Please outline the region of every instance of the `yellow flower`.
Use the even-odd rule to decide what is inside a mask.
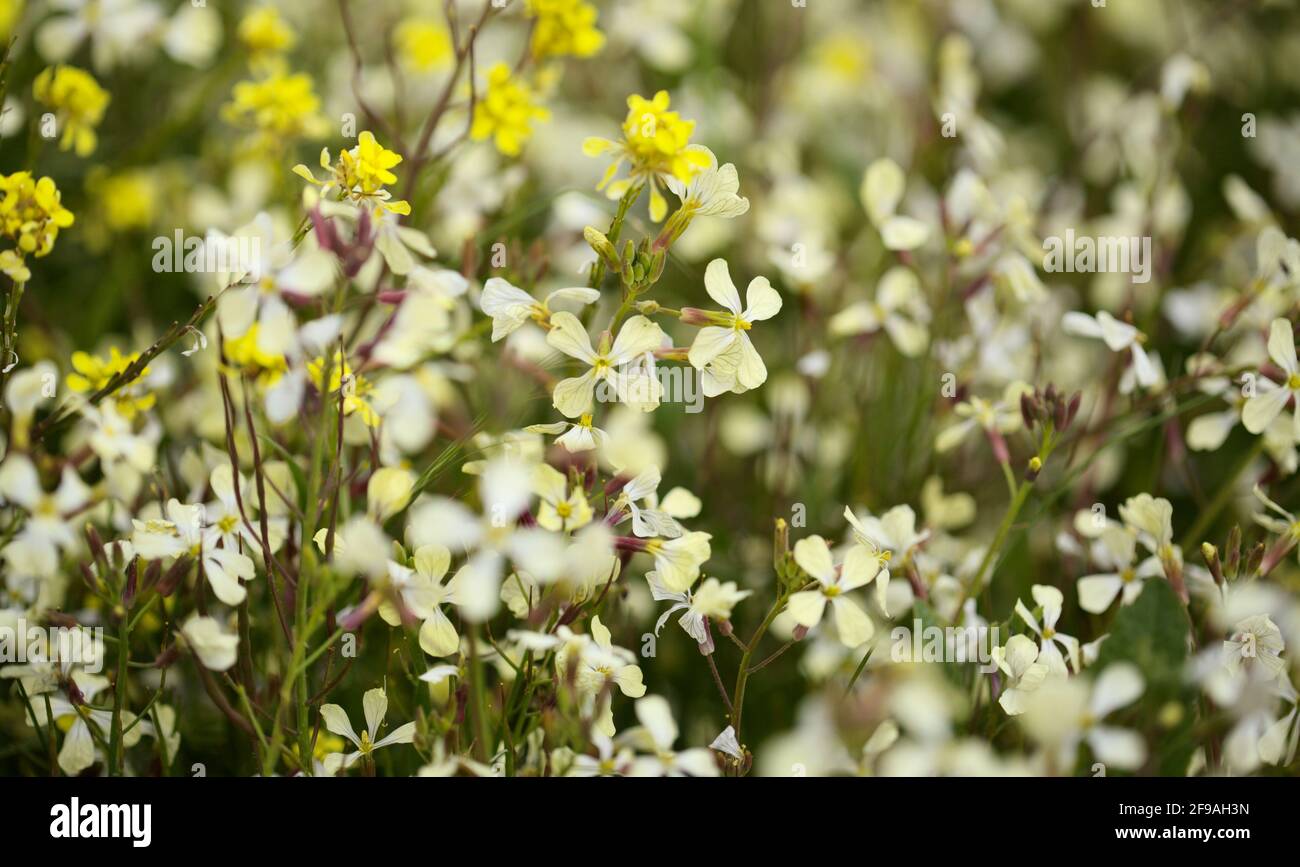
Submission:
[[[531,50],[534,57],[538,59],[570,55],[583,58],[592,56],[603,48],[605,41],[604,34],[596,28],[597,9],[583,0],[527,0],[527,12],[536,19],[531,42]]]
[[[318,180],[306,166],[299,164],[292,168],[295,174],[322,188],[322,193],[337,191],[339,198],[359,202],[373,199],[376,203],[376,216],[386,211],[402,215],[410,214],[410,204],[404,201],[390,201],[391,193],[383,186],[397,182],[397,176],[388,170],[403,162],[401,155],[382,146],[370,131],[363,131],[359,136],[358,145],[349,150],[341,151],[337,163],[331,162],[328,148],[322,149],[319,165],[332,175],[328,181]]]
[[[318,391],[334,394],[342,390],[344,397],[343,404],[345,416],[359,414],[363,422],[369,427],[378,427],[380,419],[367,398],[374,388],[365,378],[354,372],[340,351],[336,351],[330,369],[329,389],[323,387],[324,360],[321,356],[308,363],[308,375]]]
[[[144,169],[131,169],[111,174],[100,168],[92,171],[87,180],[87,189],[95,198],[99,209],[109,229],[120,232],[138,228],[147,228],[153,220],[158,190],[153,174]]]
[[[546,121],[550,116],[549,111],[537,103],[534,93],[527,83],[514,77],[506,64],[498,63],[489,70],[487,91],[474,109],[471,137],[478,142],[491,137],[500,152],[508,156],[517,156],[532,133],[532,120]]]
[[[139,353],[124,355],[114,346],[106,360],[81,351],[73,352],[71,360],[75,373],[70,373],[66,379],[67,386],[77,393],[96,392],[107,386],[112,379],[122,373],[139,358]],[[128,421],[133,419],[137,413],[151,409],[157,396],[138,387],[132,389],[131,385],[149,374],[150,368],[146,366],[133,381],[124,384],[115,391],[111,398],[119,415]]]
[[[667,204],[658,187],[670,177],[684,184],[690,183],[695,174],[710,167],[711,161],[707,150],[689,143],[696,123],[681,119],[677,112],[669,110],[670,100],[668,93],[661,90],[650,100],[635,94],[627,98],[629,110],[623,125],[623,137],[619,142],[593,136],[584,141],[583,152],[589,157],[608,152],[615,154],[615,161],[609,167],[597,188],[605,190],[610,199],[619,199],[635,185],[645,184],[650,187],[650,216],[658,223],[667,213]],[[612,179],[625,161],[630,162],[629,178],[612,183]]]
[[[223,107],[223,115],[228,122],[253,129],[259,136],[258,144],[270,148],[282,146],[288,138],[318,138],[325,133],[325,122],[319,113],[320,102],[314,91],[314,85],[310,76],[304,73],[290,74],[282,70],[276,70],[259,79],[237,82],[232,93],[232,101]]]
[[[296,35],[273,6],[262,6],[247,13],[241,21],[238,28],[238,37],[255,57],[262,57],[286,52],[291,49],[296,42]]]
[[[0,0],[0,41],[7,41],[12,34],[15,26],[21,15],[24,5],[23,0]]]
[[[63,130],[59,146],[62,151],[74,148],[78,156],[85,157],[94,152],[97,142],[95,128],[100,122],[110,98],[108,92],[101,88],[92,75],[84,70],[69,65],[45,68],[36,78],[33,89],[35,99],[54,111]]]
[[[53,180],[46,176],[35,182],[29,172],[19,172],[6,176],[0,176],[0,235],[15,241],[16,248],[11,255],[4,257],[4,270],[15,279],[27,279],[14,276],[13,270],[26,271],[21,265],[21,259],[30,252],[38,257],[48,254],[53,247],[60,228],[67,228],[73,224],[73,214],[62,206],[60,193]]]
[[[398,25],[395,32],[395,38],[403,61],[412,68],[424,72],[447,66],[453,54],[451,38],[447,29],[441,22],[431,18],[411,18]]]
[[[283,355],[267,353],[258,347],[259,323],[254,322],[244,334],[236,338],[226,338],[223,343],[223,352],[227,362],[232,368],[253,378],[260,386],[266,386],[276,383],[287,369],[287,362]]]

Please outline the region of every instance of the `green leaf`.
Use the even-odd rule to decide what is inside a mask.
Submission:
[[[1195,692],[1185,681],[1190,623],[1186,609],[1166,580],[1154,579],[1146,582],[1144,589],[1132,605],[1121,608],[1115,617],[1108,638],[1102,643],[1097,661],[1091,668],[1098,673],[1115,662],[1127,661],[1137,666],[1147,684],[1142,698],[1132,706],[1117,713],[1115,717],[1143,730],[1153,751],[1161,759],[1155,771],[1161,775],[1183,775],[1195,746],[1191,738]]]

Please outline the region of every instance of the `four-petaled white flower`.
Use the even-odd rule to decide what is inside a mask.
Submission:
[[[1079,577],[1076,585],[1080,607],[1090,613],[1099,614],[1107,610],[1119,595],[1123,606],[1132,604],[1140,594],[1145,580],[1163,574],[1163,566],[1158,556],[1152,555],[1137,563],[1137,534],[1127,528],[1111,526],[1104,529],[1093,547],[1094,559],[1112,571]]]
[[[1008,715],[1019,715],[1024,713],[1028,697],[1041,685],[1050,673],[1048,666],[1038,661],[1039,647],[1025,635],[1015,635],[1010,638],[1005,646],[994,648],[991,653],[993,661],[1008,678],[998,699],[999,704]]]
[[[657,695],[649,695],[636,702],[635,710],[640,726],[626,733],[625,740],[643,754],[635,757],[629,775],[636,777],[680,776],[709,777],[720,776],[717,764],[711,751],[704,748],[693,748],[678,752],[673,748],[678,736],[678,728],[666,699]]]
[[[623,368],[644,355],[662,347],[666,337],[659,325],[640,315],[629,318],[610,347],[602,340],[599,350],[593,349],[589,336],[577,318],[571,313],[561,312],[552,315],[547,341],[550,346],[588,365],[588,370],[580,376],[564,379],[555,386],[552,397],[555,408],[571,419],[591,412],[596,383],[602,381],[614,389],[619,401],[649,411],[659,404],[660,385],[657,380],[645,373],[633,375]]]
[[[1031,589],[1032,598],[1042,609],[1043,622],[1041,626],[1030,610],[1018,598],[1014,610],[1040,639],[1039,661],[1045,663],[1053,674],[1063,675],[1068,672],[1058,644],[1066,650],[1073,670],[1077,673],[1081,669],[1079,641],[1074,637],[1058,632],[1055,627],[1062,612],[1064,597],[1059,589],[1046,585],[1034,584]]]
[[[1137,383],[1147,389],[1159,381],[1159,370],[1142,345],[1147,337],[1133,325],[1120,321],[1103,309],[1095,317],[1075,311],[1067,312],[1062,319],[1062,326],[1066,333],[1082,337],[1102,340],[1112,352],[1130,351]]]
[[[375,750],[388,746],[413,742],[416,728],[415,722],[409,722],[397,728],[382,738],[377,737],[378,731],[386,716],[388,701],[384,688],[373,688],[363,695],[363,709],[367,728],[359,737],[354,730],[344,709],[336,704],[325,704],[320,709],[321,717],[327,729],[335,734],[345,738],[355,746],[357,750],[347,753],[333,753],[325,757],[324,767],[327,774],[334,775],[342,768],[349,768],[361,757],[371,757]]]
[[[1109,665],[1090,685],[1085,678],[1050,678],[1033,693],[1020,719],[1027,732],[1046,747],[1060,770],[1069,773],[1080,742],[1086,742],[1097,761],[1122,770],[1135,770],[1143,764],[1147,754],[1145,742],[1138,732],[1103,724],[1105,717],[1137,700],[1144,690],[1144,681],[1136,666],[1126,661]]]
[[[680,610],[686,610],[677,622],[699,645],[703,653],[710,654],[715,648],[707,622],[709,618],[720,621],[728,620],[735,605],[752,594],[750,590],[740,591],[735,582],[721,582],[712,577],[707,578],[693,593],[689,590],[677,592],[665,588],[656,572],[650,571],[645,575],[655,601],[671,601],[675,603],[660,616],[656,623],[654,633],[656,637],[670,616]]]
[[[874,632],[874,627],[868,615],[846,594],[875,580],[881,571],[880,561],[862,546],[852,545],[839,568],[835,565],[829,546],[822,537],[814,535],[798,541],[794,547],[794,557],[797,564],[819,584],[819,588],[796,592],[789,598],[788,609],[795,622],[807,628],[816,627],[823,618],[828,602],[832,610],[835,626],[840,641],[848,647],[855,648],[870,639]]]
[[[1257,393],[1246,401],[1242,411],[1242,421],[1247,430],[1254,434],[1262,433],[1281,412],[1289,400],[1300,393],[1300,370],[1291,323],[1287,319],[1277,318],[1271,323],[1268,344],[1269,357],[1280,367],[1285,379],[1280,385],[1261,375],[1257,379],[1255,385]],[[1300,400],[1296,400],[1293,417],[1294,437],[1300,441]]]
[[[200,562],[202,571],[213,591],[220,601],[229,606],[239,605],[246,598],[246,591],[240,582],[253,579],[255,572],[254,563],[248,556],[232,548],[218,547],[223,530],[207,522],[205,507],[199,504],[185,505],[173,498],[167,502],[167,519],[133,520],[134,530],[131,541],[136,553],[145,560],[188,556]]]
[[[917,276],[910,268],[895,265],[882,276],[877,286],[874,300],[859,300],[842,309],[829,320],[828,329],[832,336],[844,337],[861,334],[873,334],[883,329],[899,352],[908,357],[916,357],[926,350],[930,337],[928,327],[931,315]]]
[[[552,313],[551,306],[555,301],[568,300],[584,305],[593,303],[599,299],[599,291],[583,287],[568,287],[555,290],[539,301],[527,292],[498,277],[492,277],[485,281],[479,303],[483,312],[491,317],[493,324],[492,341],[496,342],[517,330],[530,320],[545,326],[549,324]]]
[[[694,321],[710,323],[697,334],[688,353],[690,364],[703,372],[702,387],[706,396],[715,396],[726,391],[740,393],[761,386],[767,379],[767,368],[748,335],[754,322],[770,319],[783,307],[781,298],[766,277],[755,277],[746,288],[746,305],[742,308],[739,292],[732,281],[726,260],[714,259],[706,266],[705,287],[710,297],[729,312],[725,313],[696,312]]]
[[[698,148],[708,156],[709,166],[695,173],[687,185],[675,176],[666,176],[666,185],[681,201],[681,211],[688,216],[713,216],[730,219],[745,214],[749,208],[749,199],[738,195],[739,181],[735,166],[730,163],[719,166],[715,153],[702,146]]]

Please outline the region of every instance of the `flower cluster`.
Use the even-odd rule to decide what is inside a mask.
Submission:
[[[1272,12],[1192,0],[1172,24],[1156,3],[694,3],[659,0],[221,5],[29,1],[22,16],[1,0],[0,145],[21,169],[0,177],[0,773],[73,776],[270,775],[460,776],[1029,775],[1295,776],[1300,770],[1300,507],[1300,238],[1300,136],[1272,107],[1298,81],[1280,72],[1262,99],[1254,54],[1285,71],[1293,53]],[[5,656],[20,628],[36,653]],[[1063,60],[1056,46],[1073,33],[1084,49]]]

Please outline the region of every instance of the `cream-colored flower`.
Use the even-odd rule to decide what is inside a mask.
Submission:
[[[1042,610],[1043,621],[1040,627],[1039,622],[1021,600],[1017,599],[1015,611],[1040,639],[1040,650],[1038,661],[1043,662],[1053,674],[1065,675],[1067,671],[1064,658],[1058,646],[1065,648],[1070,660],[1070,668],[1077,673],[1081,669],[1080,646],[1077,638],[1058,632],[1055,628],[1063,608],[1064,596],[1058,588],[1036,584],[1031,587],[1032,598]]]
[[[582,287],[561,288],[550,293],[541,301],[499,277],[492,277],[485,282],[479,303],[482,311],[493,319],[492,341],[496,342],[514,332],[531,319],[544,327],[550,328],[551,305],[557,301],[572,301],[584,305],[595,303],[600,298],[598,290]]]
[[[868,615],[846,594],[871,582],[880,572],[880,561],[859,545],[851,546],[841,566],[835,566],[829,546],[822,537],[815,535],[799,540],[794,547],[795,562],[821,586],[816,589],[797,592],[789,598],[788,609],[795,622],[810,629],[821,623],[828,603],[832,610],[838,637],[845,646],[854,648],[869,640],[874,633],[874,627]]]
[[[554,387],[552,404],[566,417],[575,418],[591,411],[596,383],[602,380],[615,389],[620,401],[647,406],[651,409],[658,405],[659,383],[643,376],[630,376],[617,369],[629,364],[644,354],[651,353],[663,345],[665,338],[662,328],[642,315],[627,319],[611,347],[603,338],[599,349],[593,349],[590,339],[577,317],[570,313],[560,312],[551,317],[552,328],[546,339],[550,346],[584,363],[589,369],[581,376],[564,379]],[[636,399],[644,393],[650,399],[643,403]],[[642,380],[648,379],[649,388],[642,388]]]
[[[351,767],[356,761],[364,756],[369,758],[375,750],[391,745],[411,743],[414,739],[416,726],[414,722],[409,722],[395,729],[383,738],[377,738],[378,731],[386,716],[388,701],[384,688],[373,688],[363,695],[363,710],[367,726],[360,736],[355,732],[344,709],[335,703],[321,706],[320,713],[326,727],[330,731],[345,738],[357,748],[348,754],[332,753],[325,758],[324,765],[327,774],[334,775],[339,769]]]
[[[706,395],[715,396],[726,391],[740,393],[760,386],[767,380],[767,368],[748,335],[755,322],[770,319],[780,311],[782,304],[780,296],[765,277],[755,277],[747,287],[745,305],[742,309],[739,293],[731,278],[726,260],[714,259],[708,264],[705,275],[705,288],[712,299],[726,309],[726,314],[701,311],[683,311],[683,320],[710,323],[698,333],[688,353],[690,364],[703,372],[703,390]]]
[[[1246,401],[1242,413],[1242,421],[1247,430],[1254,434],[1261,434],[1282,411],[1288,401],[1300,393],[1300,363],[1297,359],[1293,330],[1289,320],[1278,318],[1271,323],[1268,344],[1269,357],[1280,367],[1285,378],[1280,385],[1261,375],[1257,377],[1254,384],[1257,393]],[[1293,418],[1295,439],[1300,440],[1300,400],[1296,400]]]
[[[576,485],[569,489],[568,480],[564,474],[547,464],[538,464],[534,469],[534,492],[539,496],[537,523],[544,528],[556,532],[571,532],[587,525],[592,520],[593,512],[582,489]]]
[[[903,266],[894,266],[882,276],[877,286],[875,299],[856,301],[833,316],[827,325],[832,336],[848,336],[874,333],[884,330],[898,351],[909,357],[918,357],[929,344],[929,325],[931,314],[916,274],[910,269]]]
[[[1015,635],[1010,638],[1005,646],[994,648],[992,652],[993,661],[1001,669],[1008,679],[998,699],[1000,705],[1008,715],[1019,715],[1024,713],[1028,696],[1040,686],[1050,673],[1049,666],[1038,661],[1039,649],[1031,639],[1023,635]]]
[[[206,668],[215,671],[227,671],[237,662],[239,638],[237,634],[225,632],[218,621],[211,617],[193,614],[180,629],[186,644]]]

